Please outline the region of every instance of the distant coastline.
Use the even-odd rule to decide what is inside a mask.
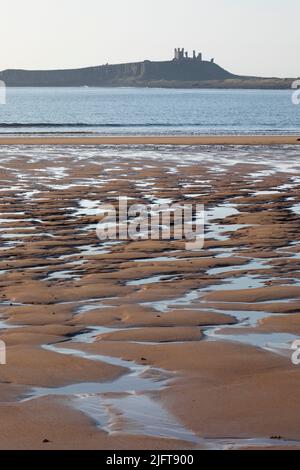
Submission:
[[[168,61],[146,61],[111,65],[107,64],[93,67],[61,70],[23,70],[13,69],[0,71],[0,80],[3,80],[8,87],[139,87],[162,88],[182,88],[193,89],[206,88],[229,89],[290,89],[294,78],[286,78],[246,76],[242,76],[231,73],[215,63],[214,59],[203,60],[201,52],[197,55],[193,51],[193,57],[189,57],[183,49],[175,49],[175,55],[173,59]]]

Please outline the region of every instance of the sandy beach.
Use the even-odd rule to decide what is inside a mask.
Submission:
[[[0,145],[37,145],[41,146],[48,145],[300,145],[300,133],[298,136],[294,135],[230,135],[176,136],[168,136],[164,135],[158,136],[68,136],[5,136],[3,133],[0,137]]]
[[[292,136],[214,137],[31,137],[0,137],[1,182],[0,281],[0,339],[6,343],[7,363],[0,366],[0,449],[183,449],[300,448],[300,366],[292,363],[292,343],[300,337],[300,209],[300,185],[299,138]],[[205,247],[198,251],[187,251],[184,240],[98,240],[96,233],[100,203],[116,204],[119,196],[127,196],[132,203],[155,203],[159,201],[194,202],[206,205]]]

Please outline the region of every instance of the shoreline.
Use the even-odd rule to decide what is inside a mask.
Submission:
[[[31,136],[27,137],[0,137],[0,146],[3,145],[248,145],[252,146],[261,145],[300,145],[300,131],[298,135],[282,135],[278,136],[266,135],[240,135],[236,136],[226,135],[208,136],[210,135],[200,136],[110,136],[88,137],[62,137],[58,136],[52,137],[35,137]]]

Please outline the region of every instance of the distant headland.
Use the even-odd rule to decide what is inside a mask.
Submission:
[[[191,57],[183,48],[175,48],[173,58],[168,61],[154,61],[146,60],[139,62],[116,64],[110,64],[76,69],[56,70],[31,70],[11,69],[0,72],[0,77],[9,87],[79,87],[151,87],[174,88],[205,88],[270,89],[289,89],[294,79],[290,78],[283,79],[272,77],[266,78],[251,76],[242,76],[231,73],[217,64],[214,59],[204,60],[202,52],[198,53],[194,50]]]

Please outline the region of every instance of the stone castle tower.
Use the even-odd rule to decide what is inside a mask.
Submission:
[[[175,48],[174,51],[174,56],[173,60],[177,61],[186,60],[194,60],[201,61],[203,60],[202,55],[202,53],[196,53],[196,50],[193,50],[193,56],[191,57],[190,58],[187,50],[186,52],[184,48]],[[211,59],[211,62],[214,62],[214,59]]]

